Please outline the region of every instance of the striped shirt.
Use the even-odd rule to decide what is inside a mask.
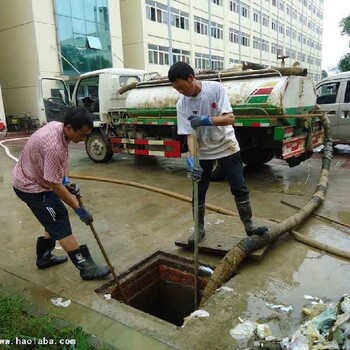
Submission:
[[[64,134],[63,123],[54,121],[47,124],[38,130],[30,137],[21,153],[19,160],[13,170],[12,179],[13,183],[13,187],[23,192],[32,193],[37,193],[45,191],[52,191],[48,183],[61,183],[64,172],[67,167],[68,157],[68,143]]]

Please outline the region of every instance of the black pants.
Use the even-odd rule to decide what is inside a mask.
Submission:
[[[245,180],[243,176],[243,164],[240,156],[240,152],[237,152],[232,155],[222,158],[218,159],[219,163],[223,169],[226,176],[230,185],[230,190],[232,194],[235,198],[236,202],[240,202],[245,201],[249,199],[249,192]],[[203,171],[201,179],[198,185],[198,202],[199,206],[204,205],[205,201],[206,193],[209,187],[212,169],[213,169],[214,160],[200,160],[200,166],[202,167]]]

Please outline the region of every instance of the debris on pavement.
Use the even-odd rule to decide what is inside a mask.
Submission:
[[[56,306],[61,307],[67,307],[71,305],[71,301],[72,300],[68,299],[65,301],[63,301],[63,298],[59,297],[57,298],[51,298],[51,302]]]
[[[247,320],[239,319],[241,323],[230,330],[230,335],[239,342],[246,341],[249,349],[271,349],[294,350],[350,350],[350,295],[343,295],[337,304],[333,303],[326,304],[320,298],[304,296],[305,299],[310,300],[311,306],[303,308],[303,313],[308,318],[295,332],[292,336],[279,339],[273,336],[268,324],[265,323],[261,324]],[[270,304],[276,309],[282,305],[277,305]]]
[[[199,270],[211,276],[214,272],[214,270],[209,267],[205,266],[199,266]]]
[[[277,305],[269,303],[266,303],[266,306],[272,309],[277,309],[285,312],[289,312],[293,310],[293,307],[291,306],[281,305],[283,304]]]
[[[219,287],[217,290],[216,288],[216,292],[223,291],[227,292],[231,292],[234,290],[231,288],[226,286],[223,286]]]
[[[207,311],[198,309],[199,310],[197,310],[193,312],[188,316],[184,318],[184,322],[182,326],[182,329],[185,326],[186,322],[187,322],[192,319],[197,318],[205,318],[209,317],[209,313]]]
[[[110,294],[104,294],[105,301],[106,299],[107,301],[112,299],[112,295]]]

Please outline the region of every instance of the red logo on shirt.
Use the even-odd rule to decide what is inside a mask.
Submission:
[[[217,105],[214,101],[211,105],[212,110],[213,109],[216,109],[217,107]]]

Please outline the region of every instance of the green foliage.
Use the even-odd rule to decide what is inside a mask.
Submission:
[[[57,319],[49,315],[39,316],[35,316],[28,314],[25,310],[25,300],[19,296],[14,296],[0,295],[0,331],[1,339],[6,339],[12,341],[12,345],[0,345],[0,349],[17,350],[27,349],[36,350],[40,349],[61,350],[93,350],[94,348],[90,343],[90,339],[89,335],[83,332],[81,328],[76,328],[65,325],[59,324]],[[60,341],[68,342],[73,339],[74,344],[59,344]],[[46,341],[51,343],[43,344]],[[57,344],[52,344],[54,342]]]
[[[341,29],[341,34],[344,35],[350,35],[350,15],[347,17],[343,17],[339,24],[339,25]]]
[[[338,66],[341,72],[343,72],[350,71],[350,53],[349,53],[345,55],[339,60]]]
[[[327,77],[328,75],[326,71],[327,70],[322,70],[321,77],[322,79]]]

